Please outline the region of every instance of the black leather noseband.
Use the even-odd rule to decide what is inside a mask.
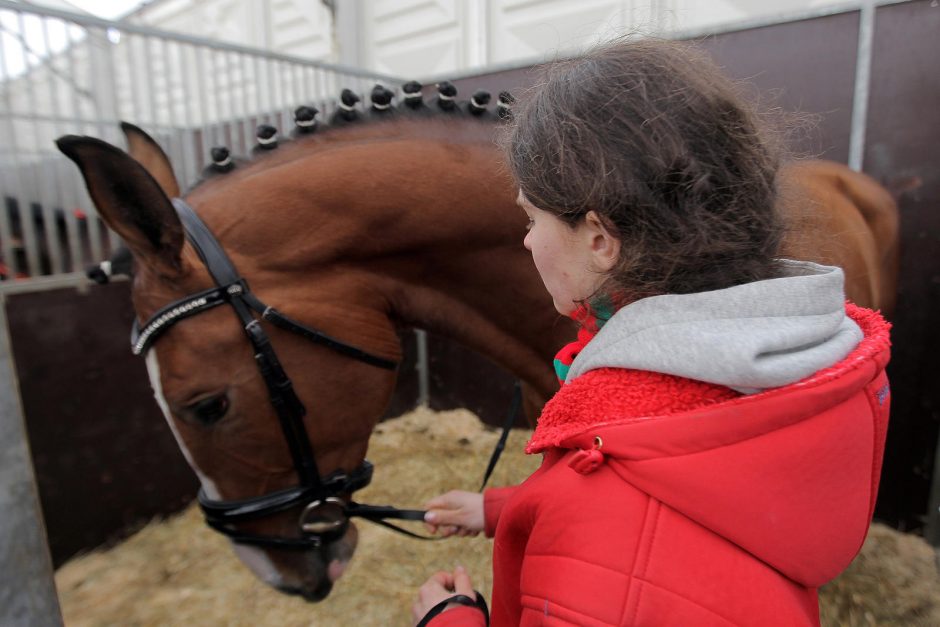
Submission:
[[[244,500],[213,500],[200,488],[198,500],[208,525],[239,543],[275,548],[308,550],[339,538],[345,533],[350,517],[361,517],[411,535],[416,535],[388,523],[385,519],[423,520],[424,511],[358,504],[348,500],[349,495],[369,484],[374,466],[366,460],[352,472],[337,471],[325,477],[320,475],[303,419],[306,409],[294,391],[291,381],[282,368],[261,323],[265,321],[347,356],[377,367],[392,370],[397,368],[396,362],[374,355],[290,319],[255,297],[211,232],[187,203],[178,198],[172,201],[185,229],[187,238],[207,268],[215,283],[214,287],[173,302],[156,313],[141,328],[135,320],[130,339],[134,354],[144,354],[161,335],[175,323],[221,305],[228,305],[233,308],[253,349],[255,360],[268,390],[270,401],[276,412],[298,476],[299,486]],[[299,534],[294,537],[267,536],[240,532],[237,524],[262,518],[303,506],[298,522]]]

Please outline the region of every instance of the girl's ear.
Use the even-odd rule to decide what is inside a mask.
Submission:
[[[612,230],[601,216],[592,210],[585,215],[585,225],[590,244],[590,253],[593,259],[595,268],[599,271],[605,273],[613,269],[619,261],[621,248],[621,240],[615,236]]]

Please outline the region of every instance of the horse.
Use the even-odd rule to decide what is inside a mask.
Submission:
[[[292,142],[252,164],[198,185],[182,199],[170,161],[154,140],[138,128],[124,123],[128,153],[92,137],[61,137],[57,146],[78,165],[101,218],[121,236],[133,255],[132,303],[137,317],[135,349],[144,355],[154,395],[202,487],[200,500],[210,525],[231,537],[239,557],[263,582],[314,602],[327,596],[354,552],[358,531],[347,519],[364,511],[350,497],[371,471],[364,460],[371,431],[391,398],[401,354],[397,330],[413,326],[458,341],[514,373],[524,384],[527,413],[532,417],[559,386],[550,365],[556,350],[575,335],[575,324],[557,314],[522,243],[527,220],[515,204],[517,190],[494,142],[494,126],[464,117],[399,119],[337,129]],[[885,268],[872,255],[844,260],[851,295],[864,305],[877,307],[885,292],[864,287]],[[843,167],[824,165],[841,173],[834,195],[853,203],[846,191],[859,176]],[[816,251],[796,231],[787,236],[792,248],[813,260]],[[836,238],[856,238],[856,231],[838,230]],[[835,252],[856,250],[856,242],[849,240]],[[859,225],[871,219],[859,209]]]

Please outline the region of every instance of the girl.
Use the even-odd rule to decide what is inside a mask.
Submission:
[[[517,112],[505,146],[519,189],[519,204],[530,220],[525,244],[558,311],[582,323],[577,342],[561,349],[555,365],[563,387],[544,408],[526,452],[543,454],[542,467],[520,486],[487,490],[483,495],[454,491],[428,502],[427,521],[432,530],[465,535],[483,531],[494,538],[492,625],[811,625],[819,623],[817,588],[848,566],[864,540],[874,507],[888,413],[888,326],[878,314],[845,303],[841,269],[775,258],[783,228],[774,208],[779,157],[755,115],[716,68],[690,47],[676,43],[622,40],[556,66]],[[465,571],[437,572],[421,589],[412,612],[417,623],[436,625],[484,625],[483,605]]]

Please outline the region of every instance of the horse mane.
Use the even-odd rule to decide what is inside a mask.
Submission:
[[[187,196],[197,190],[214,187],[218,184],[234,182],[314,155],[358,145],[371,144],[379,145],[386,142],[407,139],[440,141],[445,140],[450,143],[495,143],[497,128],[501,126],[499,119],[478,120],[465,115],[445,115],[421,116],[405,113],[396,116],[379,119],[366,119],[349,125],[325,128],[309,135],[284,140],[276,149],[247,161],[243,159],[233,171],[200,179],[185,192]],[[375,158],[386,158],[378,148]]]

